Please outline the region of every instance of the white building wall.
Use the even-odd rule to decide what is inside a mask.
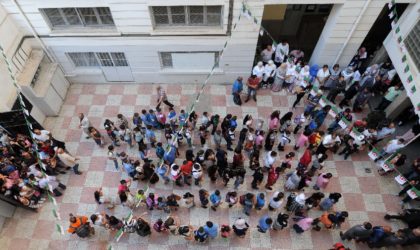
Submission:
[[[384,42],[384,46],[390,58],[393,63],[402,82],[406,91],[409,92],[412,86],[416,86],[416,92],[412,95],[408,95],[419,117],[420,117],[420,111],[417,107],[418,104],[420,104],[420,69],[417,68],[412,59],[408,53],[406,53],[407,57],[407,61],[404,64],[402,61],[403,54],[397,42],[397,35],[393,32],[387,36]],[[417,22],[418,22],[420,18],[419,14],[420,8],[420,3],[408,5],[407,9],[398,22],[400,28],[400,32],[399,34],[404,40]],[[398,110],[397,102],[390,105],[390,109]],[[407,79],[411,73],[413,80],[411,83],[408,83]],[[408,64],[410,71],[406,73],[404,70],[406,64]]]
[[[65,53],[70,52],[124,52],[130,65],[135,82],[140,83],[154,82],[159,83],[199,83],[203,81],[210,70],[211,64],[208,70],[170,70],[161,68],[158,52],[165,51],[221,51],[227,38],[226,34],[228,28],[229,0],[123,0],[85,0],[81,1],[55,0],[16,0],[19,4],[35,29],[49,49],[63,67],[68,78],[71,82],[82,83],[100,83],[107,82],[100,68],[75,68]],[[332,64],[337,57],[339,65],[345,65],[349,62],[373,24],[379,13],[388,1],[384,0],[248,0],[247,4],[251,9],[254,16],[261,20],[265,4],[335,4],[332,12],[311,59],[310,63],[325,64]],[[242,18],[234,32],[217,70],[210,82],[230,82],[239,75],[247,76],[252,68],[259,31],[259,26],[254,24],[252,20]],[[186,5],[223,5],[223,28],[189,28],[153,29],[149,6],[160,6]],[[116,27],[111,29],[92,29],[56,31],[51,29],[39,10],[41,8],[53,8],[56,7],[110,7]],[[0,2],[22,28],[26,34],[30,34],[28,27],[12,0],[0,0]],[[344,48],[343,46],[357,18],[366,2],[370,3]],[[234,0],[233,22],[235,22],[240,12],[242,0]],[[417,0],[399,0],[397,2],[414,2]]]

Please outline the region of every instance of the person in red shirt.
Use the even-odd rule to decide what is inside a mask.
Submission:
[[[299,169],[307,169],[312,159],[312,151],[311,147],[308,147],[305,151],[304,153],[300,159],[298,166]]]
[[[193,164],[193,161],[185,161],[184,161],[182,166],[181,164],[181,171],[183,178],[183,182],[189,186],[191,185],[191,182],[189,181],[191,177]]]
[[[130,190],[129,189],[129,188],[131,184],[131,180],[129,179],[127,180],[121,180],[119,185],[118,188],[118,194],[124,193]]]
[[[273,186],[275,184],[279,177],[281,172],[281,168],[279,167],[275,167],[277,168],[271,168],[268,174],[267,183],[266,182],[265,188],[269,190],[272,190],[271,186]]]
[[[250,75],[252,76],[248,78],[247,82],[248,90],[248,94],[246,99],[245,102],[248,102],[251,97],[251,95],[255,102],[257,101],[256,97],[257,89],[261,79],[259,78],[255,75]]]

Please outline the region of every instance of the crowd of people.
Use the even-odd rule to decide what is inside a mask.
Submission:
[[[267,210],[260,217],[255,227],[262,233],[290,228],[299,234],[309,230],[338,229],[350,214],[346,211],[337,211],[335,204],[343,197],[339,192],[323,193],[334,174],[324,170],[325,161],[335,154],[342,155],[344,160],[354,154],[365,153],[374,146],[385,144],[376,161],[396,155],[393,159],[395,166],[405,165],[406,156],[398,151],[419,132],[419,127],[413,128],[412,138],[396,138],[394,122],[386,120],[382,111],[402,92],[401,84],[390,62],[362,68],[363,49],[343,71],[339,65],[308,66],[304,61],[304,52],[297,50],[289,52],[289,45],[284,41],[274,48],[270,45],[261,53],[262,59],[253,69],[245,88],[242,77],[238,77],[232,87],[233,100],[238,106],[242,104],[242,92],[247,89],[244,103],[252,99],[257,102],[258,89],[269,88],[273,91],[285,91],[297,95],[290,112],[283,113],[275,109],[267,119],[256,118],[246,113],[240,125],[237,114],[228,114],[224,117],[219,114],[189,112],[182,109],[176,110],[161,86],[157,88],[157,107],[148,110],[144,109],[128,118],[118,113],[114,122],[107,118],[103,125],[108,139],[80,112],[80,126],[87,138],[91,138],[99,147],[105,147],[107,141],[112,141],[107,147],[107,156],[116,169],[127,173],[129,179],[121,179],[116,195],[105,196],[100,187],[93,195],[95,201],[111,210],[119,203],[133,210],[143,207],[147,210],[162,210],[169,215],[154,221],[148,221],[143,215],[120,219],[108,213],[95,213],[89,217],[70,214],[69,232],[84,238],[95,234],[94,226],[146,236],[152,233],[169,233],[202,243],[218,237],[245,237],[250,226],[247,219],[255,210]],[[55,139],[49,131],[35,129],[31,137],[19,135],[14,138],[3,131],[1,139],[1,180],[2,193],[28,207],[38,208],[45,199],[45,193],[49,191],[59,197],[66,188],[59,180],[57,176],[71,169],[77,175],[81,174],[77,157],[71,155],[65,148],[65,143]],[[371,247],[415,244],[420,242],[420,224],[393,232],[390,227],[366,222],[339,233],[343,241],[354,239],[359,242],[366,242]],[[227,223],[220,225],[213,221],[208,221],[202,225],[192,225],[182,222],[176,215],[178,208],[219,210],[220,206],[241,207],[244,214],[231,225]],[[150,186],[160,181],[178,186],[198,186],[198,192],[189,191],[182,194],[159,195],[147,189],[131,190],[130,186],[133,181],[141,181]],[[355,113],[361,112],[373,95],[383,95],[381,102],[366,118],[356,118]],[[409,181],[408,187],[419,185],[420,159],[416,159],[407,177]],[[233,190],[207,190],[201,186],[204,178],[227,187],[229,182],[233,180]],[[251,188],[256,192],[240,192],[239,187],[244,184],[246,172],[252,172]],[[117,147],[125,143],[131,148],[138,148],[138,157],[133,157]],[[322,210],[321,216],[314,218],[307,213],[312,209]],[[277,180],[285,177],[284,190],[278,190]],[[298,113],[294,108],[304,101],[304,112]],[[335,107],[336,98],[342,94],[341,102]],[[180,147],[187,148],[184,155],[180,155]],[[228,151],[233,151],[233,159],[228,159]],[[268,196],[262,189],[275,192]],[[332,122],[326,117],[334,112]],[[402,202],[411,201],[407,195]],[[298,137],[292,141],[292,133]],[[157,132],[162,135],[158,141]],[[314,191],[308,196],[309,189]],[[405,195],[404,189],[399,195]],[[299,151],[304,153],[297,157]]]

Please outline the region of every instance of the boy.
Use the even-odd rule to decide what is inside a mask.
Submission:
[[[117,156],[119,156],[119,154],[114,152],[114,147],[113,145],[109,145],[108,148],[108,159],[114,162],[114,165],[117,171],[119,170]]]

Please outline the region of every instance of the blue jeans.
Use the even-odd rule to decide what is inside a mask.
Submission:
[[[119,169],[118,162],[118,160],[116,159],[113,160],[114,164],[114,165],[117,171]]]

